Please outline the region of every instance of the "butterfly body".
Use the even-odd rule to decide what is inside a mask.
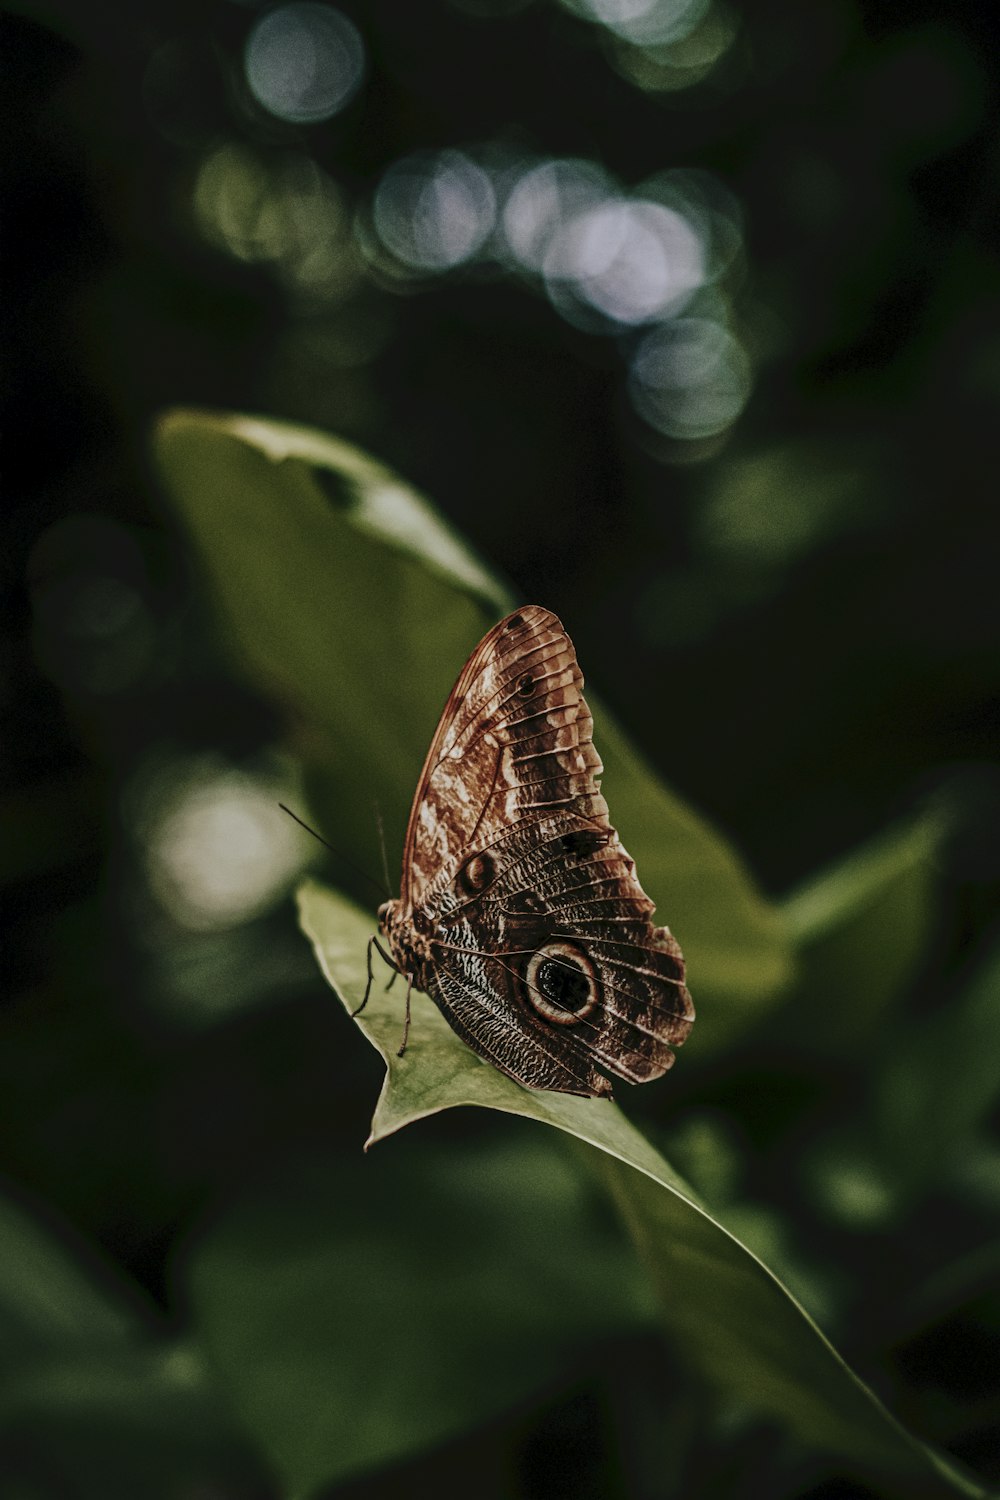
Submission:
[[[555,615],[530,605],[501,620],[473,652],[448,700],[418,784],[407,833],[400,898],[379,908],[379,926],[398,969],[436,1002],[453,1029],[480,1055],[525,1086],[586,1095],[610,1095],[611,1085],[601,1067],[637,1083],[659,1076],[674,1062],[672,1049],[685,1040],[694,1018],[680,950],[667,929],[651,924],[653,908],[612,825],[596,778],[603,768],[591,740],[592,723],[573,646]]]

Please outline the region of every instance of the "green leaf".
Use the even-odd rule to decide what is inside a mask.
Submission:
[[[96,1259],[90,1260],[64,1242],[34,1214],[7,1197],[0,1197],[0,1370],[5,1359],[17,1362],[28,1356],[71,1348],[118,1344],[145,1335],[150,1329],[149,1316],[129,1287]]]
[[[552,1142],[486,1139],[465,1150],[436,1151],[433,1142],[366,1160],[358,1153],[317,1163],[283,1162],[276,1180],[262,1182],[207,1227],[194,1247],[186,1278],[200,1339],[246,1426],[295,1496],[373,1469],[468,1431],[523,1403],[558,1380],[577,1379],[595,1364],[601,1341],[654,1321],[654,1302],[617,1225],[596,1218],[586,1182]]]
[[[909,1434],[847,1365],[775,1275],[702,1207],[693,1194],[612,1102],[525,1090],[493,1069],[460,1043],[432,1004],[416,995],[410,1043],[404,1058],[397,1058],[401,1002],[376,983],[358,1025],[387,1062],[387,1077],[372,1126],[371,1141],[379,1140],[417,1119],[460,1104],[480,1105],[551,1124],[595,1149],[595,1165],[607,1183],[662,1296],[662,1320],[692,1363],[720,1389],[754,1410],[779,1420],[799,1441],[828,1454],[838,1465],[905,1497],[984,1494],[938,1453]],[[362,912],[312,881],[300,889],[300,916],[327,978],[348,1010],[357,1009],[365,988],[365,952],[371,925]]]
[[[885,1023],[895,1004],[907,993],[936,932],[938,920],[938,878],[934,857],[943,829],[942,820],[934,815],[891,829],[815,877],[785,900],[782,911],[799,959],[799,972],[794,994],[771,1022],[780,1027],[782,1046],[821,1056],[855,1054]]]
[[[67,1351],[27,1362],[0,1376],[0,1439],[13,1438],[10,1450],[5,1447],[5,1495],[71,1495],[78,1500],[102,1500],[115,1495],[141,1495],[147,1500],[174,1500],[182,1494],[267,1494],[269,1477],[218,1394],[197,1351],[159,1340],[125,1347]]]
[[[391,858],[398,867],[409,806],[439,712],[466,657],[487,627],[513,603],[507,592],[414,491],[384,467],[344,442],[303,428],[247,416],[179,411],[162,418],[154,445],[165,488],[199,556],[225,631],[246,674],[287,709],[298,732],[298,746],[310,769],[316,816],[329,840],[372,873],[381,868],[373,804],[383,809]],[[685,950],[696,1003],[704,1007],[691,1051],[696,1059],[728,1044],[788,982],[791,957],[783,926],[724,840],[658,782],[597,703],[594,738],[607,767],[603,785],[616,823],[650,893]]]
[[[377,464],[347,445],[302,428],[248,417],[177,412],[164,416],[156,433],[156,450],[165,484],[204,566],[224,630],[250,679],[292,712],[306,758],[324,771],[323,831],[373,873],[380,865],[372,806],[377,799],[385,807],[390,846],[401,853],[404,809],[446,693],[456,646],[462,661],[490,619],[507,606],[503,593],[415,493]],[[332,478],[340,482],[340,497],[330,494]]]
[[[7,1197],[0,1197],[0,1442],[13,1438],[4,1477],[13,1494],[23,1473],[26,1495],[43,1479],[48,1493],[92,1497],[132,1493],[165,1499],[205,1485],[260,1484],[262,1473],[209,1379],[199,1355],[172,1342],[135,1287],[76,1242]]]
[[[995,1108],[1000,1092],[996,1061],[997,1034],[1000,1029],[1000,933],[994,929],[949,998],[932,1015],[909,1023],[901,1032],[898,1046],[878,1084],[874,1124],[893,1170],[921,1184],[941,1171],[970,1140]]]
[[[977,1137],[1000,1097],[996,1063],[996,1039],[1000,1022],[1000,941],[994,931],[949,994],[939,997],[933,1014],[904,1018],[889,1036],[883,1065],[856,1103],[849,1125],[841,1124],[813,1148],[808,1159],[808,1190],[832,1216],[855,1228],[877,1228],[898,1220],[916,1200],[955,1179],[957,1168],[968,1170],[980,1150]]]

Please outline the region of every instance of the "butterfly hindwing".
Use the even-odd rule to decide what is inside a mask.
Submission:
[[[479,892],[469,895],[465,864],[450,887],[442,885],[431,895],[428,912],[443,940],[433,980],[436,999],[457,1029],[507,1073],[537,1087],[567,1087],[550,1082],[532,1083],[532,1071],[570,1070],[575,1080],[574,1092],[606,1093],[611,1091],[594,1064],[636,1083],[661,1075],[673,1062],[672,1047],[684,1042],[694,1018],[679,949],[667,930],[651,925],[652,904],[635,881],[632,863],[612,828],[598,836],[588,822],[560,812],[517,825],[472,858],[479,881],[491,877]]]

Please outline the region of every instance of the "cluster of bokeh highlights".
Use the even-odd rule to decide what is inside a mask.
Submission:
[[[534,155],[501,139],[410,152],[387,166],[366,192],[352,193],[314,160],[304,144],[278,151],[235,138],[212,145],[195,178],[193,201],[197,224],[207,240],[240,259],[269,265],[291,295],[320,306],[345,302],[364,285],[410,292],[443,277],[476,273],[517,279],[528,294],[546,297],[557,316],[595,336],[613,337],[620,346],[624,381],[633,409],[654,432],[682,443],[721,435],[737,420],[752,390],[752,365],[739,330],[737,296],[744,249],[740,205],[719,177],[678,163],[638,184],[623,184],[596,160]],[[343,112],[367,85],[371,66],[361,33],[347,17],[328,5],[295,2],[267,11],[251,28],[238,66],[254,106],[291,125],[316,125]],[[706,0],[566,0],[569,10],[601,29],[611,62],[636,87],[678,89],[701,81],[725,54],[736,32],[731,16]]]

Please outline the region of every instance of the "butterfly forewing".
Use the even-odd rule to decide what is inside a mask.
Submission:
[[[666,928],[652,926],[652,906],[612,825],[596,778],[602,771],[574,648],[557,617],[535,605],[517,611],[489,632],[471,656],[449,699],[423,769],[407,832],[401,898],[389,935],[399,965],[420,977],[455,1030],[481,1055],[527,1086],[587,1094],[608,1094],[611,1088],[599,1067],[638,1083],[663,1074],[690,1029],[694,1016],[679,948]]]
[[[532,808],[571,801],[597,791],[593,776],[602,766],[591,742],[592,720],[582,696],[582,678],[571,642],[554,614],[530,605],[508,617],[487,634],[470,657],[449,698],[427,756],[411,812],[404,853],[401,900],[416,909],[432,879],[497,827],[506,825]],[[598,793],[594,812],[607,819],[607,809]]]

